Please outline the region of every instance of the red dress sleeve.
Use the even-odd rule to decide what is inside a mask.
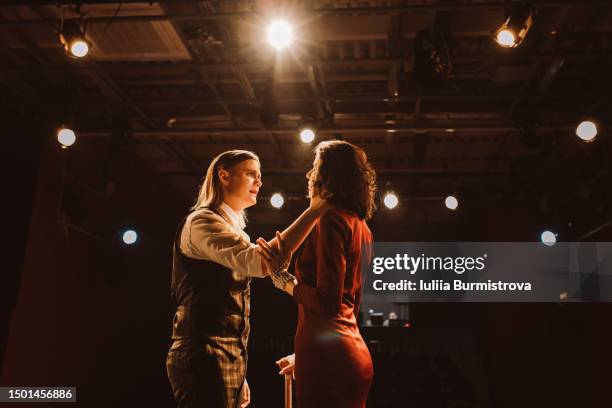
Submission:
[[[294,289],[293,295],[297,303],[302,304],[306,307],[315,311],[329,316],[333,316],[339,313],[342,302],[346,269],[346,260],[345,249],[347,244],[348,226],[345,220],[339,214],[329,211],[320,219],[318,233],[314,241],[316,258],[316,288],[300,282]]]

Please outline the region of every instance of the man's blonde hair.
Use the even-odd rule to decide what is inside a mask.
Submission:
[[[259,157],[253,152],[245,150],[231,150],[222,153],[215,157],[209,166],[202,184],[199,191],[197,199],[191,210],[195,210],[206,207],[217,210],[224,200],[222,186],[219,177],[219,169],[229,170],[234,166],[246,160],[256,160],[259,164]]]

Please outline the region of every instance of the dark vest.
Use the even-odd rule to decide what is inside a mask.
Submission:
[[[201,344],[214,343],[217,337],[240,339],[240,344],[246,350],[249,332],[250,296],[250,277],[239,277],[228,268],[215,262],[190,258],[183,254],[180,249],[180,237],[187,218],[186,216],[180,224],[174,240],[173,253],[173,265],[171,287],[171,296],[177,308],[173,321],[172,340],[191,339]]]

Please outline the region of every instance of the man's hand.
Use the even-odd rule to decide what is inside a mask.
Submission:
[[[280,369],[279,374],[282,375],[288,374],[292,374],[295,379],[294,369],[295,367],[295,354],[291,354],[276,361],[276,363],[279,367]]]
[[[331,207],[327,200],[333,195],[324,190],[320,195],[318,189],[317,192],[310,197],[310,201],[309,210],[312,211],[319,216],[323,215],[327,210]]]
[[[276,244],[278,248],[274,248],[264,239],[260,237],[256,241],[259,246],[258,252],[259,252],[266,267],[270,273],[276,272],[280,270],[284,267],[288,267],[291,257],[291,253],[285,249],[284,243],[280,234],[277,230],[276,235]]]
[[[251,399],[251,395],[249,386],[247,381],[245,378],[245,382],[243,388],[243,394],[242,392],[243,398],[240,407],[243,408],[247,407],[250,403]]]

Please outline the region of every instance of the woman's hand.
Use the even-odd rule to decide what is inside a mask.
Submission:
[[[276,363],[279,367],[280,369],[279,374],[282,375],[288,374],[292,374],[295,379],[294,369],[295,367],[295,354],[291,354],[276,361]]]

